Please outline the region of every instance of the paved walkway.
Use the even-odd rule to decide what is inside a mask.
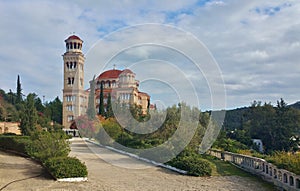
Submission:
[[[145,190],[174,190],[225,191],[250,191],[248,190],[262,191],[266,190],[261,184],[248,178],[231,176],[223,177],[209,177],[209,178],[185,176],[157,167],[152,167],[148,164],[94,145],[90,143],[86,143],[80,139],[73,139],[71,146],[71,151],[70,155],[75,156],[84,161],[88,168],[89,174],[89,181],[80,183],[67,183],[57,182],[51,179],[43,170],[39,165],[28,159],[5,153],[0,152],[0,191],[10,191],[21,190],[28,191],[32,190],[37,191],[88,191],[92,190],[117,191],[122,190],[126,191]],[[98,157],[100,156],[106,160],[109,160],[120,166],[125,166],[129,168],[122,168],[111,164]]]

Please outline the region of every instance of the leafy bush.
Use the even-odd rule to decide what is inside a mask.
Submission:
[[[285,169],[299,175],[300,173],[300,154],[293,154],[285,152],[276,152],[272,155],[267,157],[266,160],[271,163],[277,166],[278,168]]]
[[[187,171],[189,175],[198,176],[211,176],[212,171],[211,164],[206,160],[202,158],[198,155],[192,155],[188,156],[180,156],[167,163],[170,165],[183,170]]]
[[[29,144],[30,146],[31,141],[28,136],[0,136],[0,148],[7,150],[10,150],[25,154],[29,154],[26,152],[26,148]]]
[[[79,159],[71,157],[60,157],[56,158],[51,158],[49,159],[44,163],[46,167],[54,177],[58,179],[60,178],[64,178],[83,177],[87,177],[87,173],[88,174],[86,165],[82,163],[81,162]]]
[[[32,143],[27,146],[26,150],[29,155],[43,162],[49,158],[58,157],[67,157],[70,151],[69,143],[65,138],[65,134],[58,132],[51,132],[53,133],[45,132],[39,132],[41,133],[37,133],[31,137],[32,139]]]
[[[237,153],[239,149],[240,150],[245,150],[249,148],[245,145],[235,140],[227,138],[219,138],[221,139],[217,139],[213,145],[214,148],[220,149],[231,152]]]

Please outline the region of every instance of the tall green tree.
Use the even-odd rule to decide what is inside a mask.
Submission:
[[[99,100],[100,98],[99,107],[99,115],[105,116],[104,103],[103,87],[103,84],[101,81],[100,90],[100,95]]]
[[[18,74],[17,81],[17,89],[16,100],[16,104],[20,104],[22,101],[22,92],[20,80],[20,76]]]
[[[89,95],[88,104],[87,112],[86,113],[88,117],[90,120],[94,120],[96,116],[95,103],[95,76],[94,76],[92,81],[91,82],[91,87]]]
[[[111,100],[111,94],[108,94],[107,102],[106,109],[106,117],[108,118],[113,117],[112,103]]]
[[[287,105],[282,98],[281,100],[277,102],[277,107],[275,107],[270,104],[265,103],[264,105],[253,105],[251,108],[251,112],[249,112],[250,117],[249,118],[250,122],[248,123],[251,137],[261,139],[265,147],[267,152],[278,151],[287,151],[291,150],[292,145],[290,144],[291,140],[291,137],[299,135],[300,123],[300,111],[292,108],[287,107]]]
[[[45,104],[45,115],[53,121],[59,124],[62,124],[62,102],[59,98],[58,95],[54,100],[50,102]]]
[[[35,106],[35,99],[36,95],[31,93],[30,95],[29,93],[24,103],[22,108],[21,119],[20,128],[23,135],[32,135],[35,131],[36,133],[36,129],[38,117],[37,112]]]

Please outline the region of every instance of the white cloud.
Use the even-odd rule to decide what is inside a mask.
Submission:
[[[21,75],[22,85],[25,93],[34,92],[49,99],[61,94],[62,84],[62,55],[64,51],[64,39],[72,32],[76,32],[84,41],[84,51],[86,55],[95,42],[109,33],[121,27],[146,23],[167,23],[183,29],[193,34],[207,46],[219,64],[223,74],[227,88],[228,106],[232,107],[250,103],[254,99],[262,99],[273,102],[282,97],[289,102],[293,102],[299,100],[300,91],[296,82],[300,81],[299,53],[300,39],[299,35],[300,29],[300,3],[296,1],[262,1],[258,0],[248,1],[229,0],[225,1],[216,0],[207,2],[194,0],[184,1],[149,1],[145,0],[137,1],[74,1],[63,1],[57,2],[37,1],[0,1],[0,64],[1,68],[0,75],[0,88],[14,91],[17,73]],[[105,54],[112,51],[117,47],[105,42],[99,54]],[[155,31],[151,30],[135,34],[135,38],[141,40],[146,36],[155,32],[161,33],[166,31]],[[146,58],[150,56],[147,50],[140,49],[130,54]],[[189,79],[197,79],[197,72],[193,74],[193,68],[187,68]],[[183,42],[178,41],[179,37],[172,33],[174,46]],[[119,43],[126,43],[125,35],[119,37]],[[187,51],[197,52],[186,43],[185,47]],[[196,87],[200,96],[202,88]],[[102,72],[96,69],[94,73]],[[171,74],[168,78],[175,78]],[[208,98],[203,102],[210,102]]]

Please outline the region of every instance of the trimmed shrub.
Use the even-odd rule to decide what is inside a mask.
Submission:
[[[211,176],[212,170],[211,165],[208,161],[204,159],[199,156],[195,155],[190,155],[192,156],[188,156],[180,157],[176,158],[169,162],[167,163],[170,165],[183,170],[187,171],[189,175],[196,176]]]
[[[85,177],[87,177],[87,173],[88,174],[86,165],[79,160],[79,159],[71,157],[59,157],[57,158],[51,158],[47,160],[44,164],[49,171],[56,179],[65,178]]]
[[[0,148],[7,150],[10,150],[25,154],[29,154],[26,151],[27,146],[30,145],[31,141],[28,136],[0,136]]]
[[[58,157],[67,157],[70,151],[69,142],[65,138],[65,134],[63,134],[59,132],[50,132],[52,133],[46,132],[40,132],[32,136],[32,140],[31,144],[27,146],[26,150],[30,156],[31,156],[43,162],[49,158]]]

